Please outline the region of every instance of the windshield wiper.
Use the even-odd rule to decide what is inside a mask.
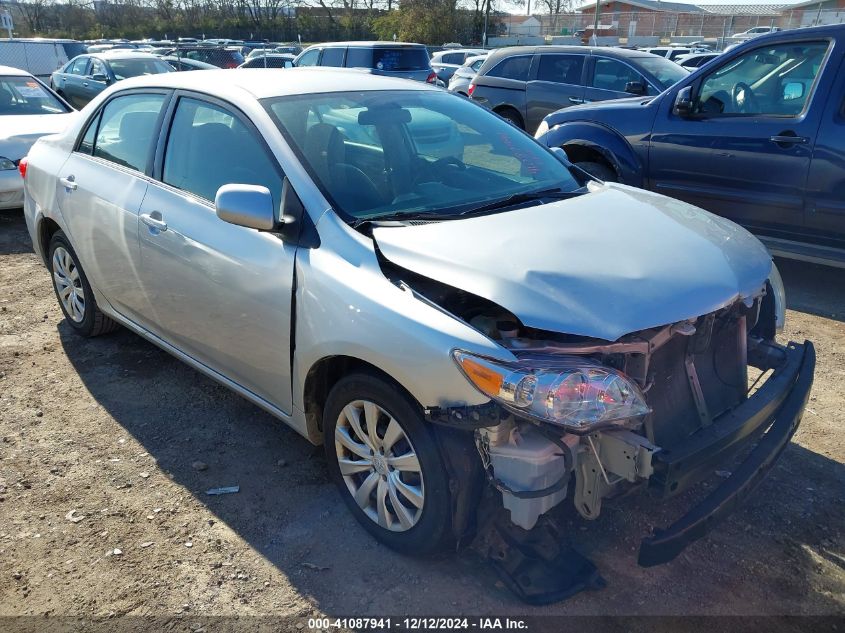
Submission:
[[[493,210],[505,208],[526,202],[547,198],[552,198],[557,200],[575,197],[586,192],[586,188],[583,187],[578,189],[570,191],[565,191],[559,188],[552,188],[543,190],[519,193],[510,195],[506,197],[478,206],[467,209],[453,215],[453,216],[466,216]]]
[[[356,228],[366,223],[377,224],[383,222],[405,221],[409,220],[432,221],[452,220],[489,211],[505,208],[526,202],[547,198],[552,198],[556,200],[572,198],[588,191],[584,187],[571,191],[565,191],[557,187],[537,191],[518,193],[478,206],[453,212],[447,212],[405,211],[359,219],[352,227]]]

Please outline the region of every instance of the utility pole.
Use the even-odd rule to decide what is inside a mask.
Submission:
[[[483,31],[482,44],[483,47],[486,48],[488,44],[488,21],[489,17],[490,7],[492,0],[486,0]]]
[[[597,38],[598,36],[599,22],[600,8],[601,0],[596,0],[595,15],[594,27],[593,38],[593,44],[596,45],[598,44]]]

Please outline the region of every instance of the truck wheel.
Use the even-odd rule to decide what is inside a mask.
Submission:
[[[117,323],[101,312],[98,307],[89,283],[73,249],[62,231],[58,231],[51,237],[48,253],[48,267],[50,271],[55,293],[67,322],[75,332],[86,337],[92,337],[112,331],[117,328]]]
[[[386,379],[367,373],[356,373],[341,379],[330,392],[324,410],[324,446],[330,474],[348,507],[359,523],[379,541],[402,553],[414,555],[431,554],[444,548],[451,535],[451,508],[447,474],[439,450],[418,406]]]
[[[618,177],[615,171],[605,164],[591,161],[585,161],[583,162],[576,162],[575,165],[601,181],[610,182],[618,182]]]

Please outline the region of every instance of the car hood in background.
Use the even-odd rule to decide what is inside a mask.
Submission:
[[[0,116],[0,155],[13,160],[18,160],[26,155],[31,147],[40,137],[64,131],[77,115],[77,112],[62,114],[26,115],[12,115]]]
[[[681,202],[663,196],[620,185],[592,183],[590,193],[572,199],[492,215],[413,226],[375,228],[374,239],[386,259],[406,269],[490,300],[513,313],[528,327],[613,341],[629,333],[704,315],[759,292],[771,272],[772,259],[761,243],[744,229],[724,219]]]

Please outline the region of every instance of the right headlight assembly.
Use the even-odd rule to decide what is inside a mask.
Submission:
[[[575,433],[587,433],[597,428],[624,422],[648,414],[650,410],[639,387],[622,373],[576,356],[567,356],[536,362],[507,363],[472,354],[461,350],[453,350],[452,355],[462,372],[473,385],[483,393],[516,414],[559,425]]]

